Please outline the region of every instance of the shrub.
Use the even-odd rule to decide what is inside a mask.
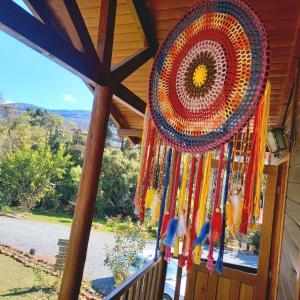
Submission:
[[[122,215],[123,217],[128,216],[134,216],[134,204],[133,202],[139,165],[137,160],[128,157],[120,150],[106,149],[103,156],[102,168],[98,191],[96,206],[96,214],[101,217]]]
[[[32,149],[28,147],[21,150],[12,151],[8,153],[6,159],[0,163],[0,206],[6,205],[18,207],[21,211],[26,211],[32,208],[46,196],[54,193],[56,184],[62,180],[69,162],[69,155],[64,155],[64,149],[61,147],[56,154],[52,153],[49,147],[41,145],[36,149]]]
[[[144,261],[138,254],[141,254],[146,244],[146,231],[143,225],[138,223],[134,224],[131,220],[127,219],[127,228],[124,232],[124,234],[115,234],[115,244],[113,247],[109,247],[106,243],[105,248],[105,263],[111,270],[113,274],[114,279],[117,286],[120,284],[130,276],[133,268],[139,269],[142,265]],[[110,224],[114,227],[114,220]],[[131,226],[128,226],[128,222],[130,222]]]

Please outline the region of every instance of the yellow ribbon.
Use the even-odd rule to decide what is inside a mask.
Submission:
[[[260,204],[262,184],[263,173],[266,148],[267,133],[268,127],[268,123],[270,103],[270,97],[271,85],[268,81],[266,87],[265,92],[263,98],[263,115],[261,119],[262,124],[261,125],[260,138],[259,155],[259,159],[257,167],[256,186],[255,190],[254,203],[254,215],[255,219],[259,219],[260,208]]]
[[[186,195],[186,190],[188,173],[190,161],[190,155],[186,154],[185,153],[184,159],[184,163],[182,181],[180,191],[179,202],[178,213],[178,217],[179,219],[184,211],[184,210]],[[176,237],[174,248],[174,255],[175,257],[179,255],[179,236]]]
[[[196,231],[196,235],[198,236],[203,225],[205,221],[206,211],[206,207],[209,190],[210,179],[211,169],[211,152],[208,152],[205,161],[203,177],[202,186],[201,190],[199,207],[197,215],[198,219]],[[202,252],[201,245],[197,245],[194,249],[193,254],[193,259],[195,264],[199,264],[200,263],[201,255]]]

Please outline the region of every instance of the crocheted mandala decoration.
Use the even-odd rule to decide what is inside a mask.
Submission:
[[[244,2],[237,0],[205,0],[195,6],[184,16],[170,33],[157,53],[151,74],[149,88],[149,105],[152,118],[156,127],[171,146],[186,152],[206,151],[217,147],[226,142],[238,131],[242,128],[251,116],[264,92],[270,69],[270,53],[268,40],[264,26],[253,10]]]

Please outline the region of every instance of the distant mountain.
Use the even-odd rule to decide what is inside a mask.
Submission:
[[[88,129],[90,121],[91,113],[91,111],[85,110],[59,110],[47,109],[29,104],[25,103],[10,103],[9,105],[13,107],[16,111],[17,114],[20,114],[24,112],[28,109],[35,109],[39,108],[48,111],[49,113],[53,113],[61,116],[70,121],[74,123],[79,127],[83,129]]]

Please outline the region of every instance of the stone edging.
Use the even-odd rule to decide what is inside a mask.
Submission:
[[[59,272],[55,270],[54,271],[53,265],[40,259],[35,258],[34,256],[29,254],[25,252],[4,244],[0,243],[0,254],[10,257],[16,261],[22,264],[26,267],[28,267],[32,268],[37,266],[42,267],[43,271],[48,274],[54,276],[59,276]],[[91,292],[90,289],[87,288],[83,286],[81,288],[79,299],[94,300],[101,300],[102,298]],[[83,284],[84,286],[84,281]]]

